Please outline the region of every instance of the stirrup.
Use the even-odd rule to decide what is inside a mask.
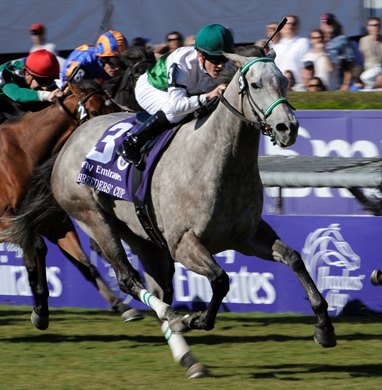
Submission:
[[[127,162],[136,166],[138,169],[143,170],[144,166],[143,162],[144,158],[143,154],[142,154],[139,146],[135,144],[127,142],[124,140],[118,149],[117,148],[116,154],[120,156]]]

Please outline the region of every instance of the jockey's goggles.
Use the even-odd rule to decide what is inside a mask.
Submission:
[[[55,84],[55,80],[51,78],[40,78],[32,75],[33,79],[37,82],[40,87],[48,88],[48,89],[54,86],[57,88],[57,87]]]
[[[228,60],[229,59],[222,55],[223,56],[217,56],[209,55],[205,53],[203,53],[204,59],[215,65],[224,64],[228,61]]]
[[[100,60],[103,66],[104,66],[107,64],[112,68],[122,68],[124,67],[124,63],[117,57],[102,57],[104,58],[100,58]]]

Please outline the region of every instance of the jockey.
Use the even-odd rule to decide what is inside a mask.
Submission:
[[[95,46],[85,44],[78,47],[70,53],[64,65],[61,75],[61,80],[65,83],[76,69],[74,80],[79,81],[82,79],[92,79],[101,83],[105,80],[115,76],[124,70],[123,62],[119,58],[119,54],[123,52],[127,49],[128,43],[123,34],[117,31],[110,30],[99,37]]]
[[[141,127],[136,133],[128,135],[117,151],[126,161],[140,167],[141,157],[140,148],[150,139],[179,122],[190,114],[202,107],[206,107],[213,98],[219,96],[224,90],[226,86],[222,84],[218,85],[217,78],[225,66],[227,59],[223,54],[233,52],[234,48],[234,41],[230,30],[220,24],[210,24],[201,28],[196,35],[194,47],[181,47],[170,53],[161,57],[147,72],[139,77],[135,90],[136,98],[140,106],[152,115]]]
[[[26,58],[10,61],[0,65],[0,90],[1,106],[0,121],[5,120],[7,116],[4,112],[7,105],[12,107],[17,111],[16,106],[19,106],[18,111],[29,111],[27,103],[44,102],[53,102],[57,97],[62,96],[62,91],[56,87],[55,81],[59,76],[59,64],[55,55],[44,49],[31,52]]]

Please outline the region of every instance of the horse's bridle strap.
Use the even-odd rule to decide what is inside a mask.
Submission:
[[[58,98],[57,100],[60,106],[68,116],[72,119],[79,125],[81,122],[81,120],[78,120],[77,115],[76,117],[76,112],[72,113],[67,107],[64,103],[64,99],[62,98]],[[98,94],[102,95],[106,95],[106,91],[92,91],[82,99],[78,99],[77,106],[82,105],[86,106],[85,105],[88,100],[94,95]]]
[[[230,104],[224,96],[224,94],[221,94],[220,96],[220,100],[226,108],[228,108],[232,113],[238,117],[243,121],[249,124],[252,124],[252,122],[247,119],[243,114]]]
[[[258,62],[274,62],[273,58],[267,57],[261,57],[250,61],[246,64],[240,69],[239,83],[240,87],[240,94],[242,95],[247,94],[249,101],[250,106],[253,113],[257,119],[259,123],[253,122],[248,120],[243,113],[239,111],[229,103],[222,93],[219,98],[226,108],[227,108],[235,115],[241,119],[241,120],[262,131],[264,134],[269,135],[269,130],[266,121],[268,117],[272,114],[274,108],[281,104],[285,104],[289,105],[293,109],[294,109],[288,101],[286,97],[282,97],[271,103],[269,107],[263,112],[258,106],[248,91],[248,87],[244,79],[240,82],[241,78],[245,79],[245,75],[248,71],[251,66]],[[264,117],[263,121],[260,117],[260,113],[262,113]],[[254,109],[256,108],[259,112],[259,113]]]

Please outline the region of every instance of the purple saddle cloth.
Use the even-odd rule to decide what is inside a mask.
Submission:
[[[82,164],[77,179],[77,183],[81,183],[115,197],[132,202],[136,197],[140,202],[144,203],[146,198],[152,172],[160,156],[161,151],[169,139],[174,133],[173,129],[163,132],[156,138],[152,140],[148,146],[149,151],[146,161],[145,168],[142,174],[142,179],[134,195],[133,190],[133,175],[134,165],[128,163],[121,157],[116,154],[116,152],[128,132],[133,133],[141,126],[136,120],[135,116],[116,123],[109,127],[98,141],[95,147],[88,152]]]

